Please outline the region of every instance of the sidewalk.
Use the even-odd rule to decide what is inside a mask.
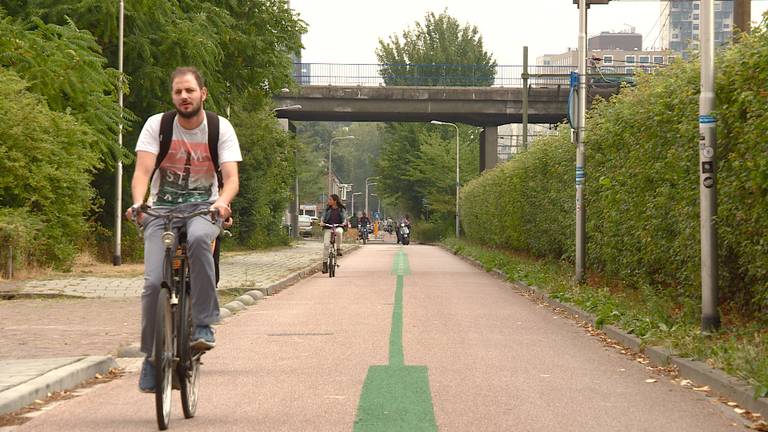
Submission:
[[[55,390],[72,387],[86,378],[80,378],[85,372],[87,378],[99,373],[103,374],[116,365],[111,356],[116,356],[119,348],[138,343],[140,331],[140,296],[143,284],[143,276],[130,277],[93,277],[30,281],[17,284],[15,293],[20,294],[15,300],[0,300],[0,327],[5,341],[0,354],[0,415],[18,408]],[[316,266],[321,260],[322,243],[311,241],[301,241],[296,246],[249,253],[237,253],[222,258],[219,290],[235,288],[267,288]],[[78,377],[74,384],[71,379],[55,388],[40,378],[59,377],[63,374]],[[43,387],[31,396],[30,387]],[[25,403],[19,402],[19,396],[24,396]]]

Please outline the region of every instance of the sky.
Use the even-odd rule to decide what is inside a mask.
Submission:
[[[399,35],[417,21],[421,22],[428,11],[439,13],[445,10],[461,22],[477,26],[482,36],[485,49],[492,53],[498,64],[522,64],[522,46],[528,45],[530,64],[535,64],[536,57],[546,54],[558,54],[578,45],[578,8],[568,0],[290,0],[290,5],[309,26],[309,32],[302,37],[305,48],[302,53],[302,61],[306,63],[378,63],[375,53],[380,38],[387,40],[392,33]],[[657,0],[613,0],[609,5],[593,5],[589,10],[589,36],[605,31],[623,31],[633,26],[643,37],[644,48],[661,45],[659,35],[662,24],[659,20],[662,3]],[[752,0],[752,21],[760,21],[763,12],[768,9],[768,0]]]

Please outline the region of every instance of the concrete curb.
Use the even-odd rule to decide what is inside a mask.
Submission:
[[[111,356],[88,356],[62,367],[50,371],[17,386],[8,389],[0,393],[0,416],[24,407],[37,400],[47,398],[48,393],[72,389],[86,380],[92,378],[97,374],[105,374],[118,365]]]
[[[679,375],[700,385],[709,386],[712,391],[737,403],[743,408],[768,418],[768,398],[754,398],[754,391],[752,386],[746,382],[730,375],[719,369],[713,368],[701,361],[678,357],[668,349],[661,347],[644,345],[641,339],[624,331],[614,325],[605,325],[600,328],[607,336],[634,351],[645,354],[654,365],[661,366],[674,366],[678,369]],[[597,328],[595,316],[573,305],[563,303],[551,298],[538,287],[528,285],[520,281],[510,282],[506,274],[498,269],[493,269],[490,273],[519,290],[528,292],[538,299],[547,303],[554,308],[562,310],[578,319],[587,323]],[[485,270],[485,266],[475,259],[460,254],[456,254],[450,249],[440,244],[439,247],[476,267]]]
[[[223,306],[220,310],[220,325],[226,317],[227,318],[257,303],[266,297],[274,295],[306,278],[311,276],[320,271],[322,267],[322,263],[318,262],[292,274],[281,280],[265,287],[259,287],[247,292],[233,301]],[[345,256],[359,249],[360,245],[355,244],[344,247]],[[251,304],[242,301],[245,296],[253,299]]]

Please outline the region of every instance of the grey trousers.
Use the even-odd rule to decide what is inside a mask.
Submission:
[[[211,325],[219,321],[219,305],[216,293],[215,270],[211,243],[220,234],[219,225],[211,223],[209,217],[197,217],[186,221],[188,262],[190,270],[191,284],[192,318],[195,325]],[[146,217],[144,221],[144,230],[145,246],[144,251],[145,283],[142,295],[142,311],[141,352],[151,355],[154,341],[157,301],[162,281],[165,249],[161,239],[161,234],[164,228],[162,219]],[[210,205],[210,203],[201,203],[199,209]],[[179,221],[176,226],[181,226],[185,221]]]

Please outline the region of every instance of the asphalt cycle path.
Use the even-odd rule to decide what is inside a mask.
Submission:
[[[209,431],[447,431],[722,431],[743,429],[736,417],[721,406],[662,377],[650,384],[646,367],[608,349],[573,323],[526,299],[505,284],[437,247],[411,245],[404,247],[391,245],[369,245],[343,258],[336,279],[320,273],[231,318],[217,330],[217,348],[204,357],[199,408],[195,419],[184,421],[176,392],[170,430]],[[131,431],[156,429],[153,396],[138,393],[136,373],[60,404],[21,427],[18,431]]]

